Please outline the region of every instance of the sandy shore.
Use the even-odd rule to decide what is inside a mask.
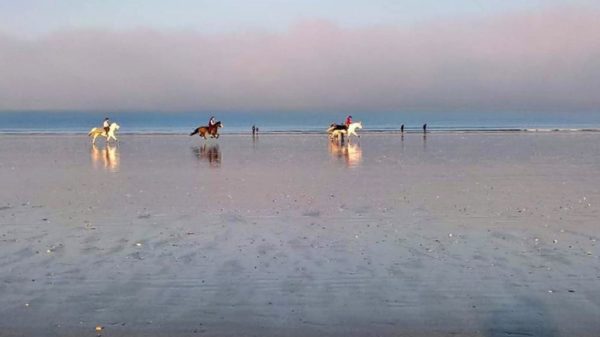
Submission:
[[[122,136],[120,147],[91,147],[85,136],[0,136],[0,336],[95,336],[98,325],[106,336],[600,336],[600,226],[600,135],[583,133],[561,134],[441,134],[404,136],[379,134],[363,135],[360,144],[346,148],[332,147],[323,135],[268,135],[253,142],[251,137],[226,135],[203,146],[201,139],[184,136]]]

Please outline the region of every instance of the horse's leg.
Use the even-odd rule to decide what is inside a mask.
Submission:
[[[349,129],[348,133],[348,137],[351,135],[356,135],[354,136],[358,135],[356,134],[354,129]]]
[[[343,141],[344,133],[340,131],[336,135],[335,140],[339,143]]]

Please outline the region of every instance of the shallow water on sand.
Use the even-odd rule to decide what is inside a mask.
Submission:
[[[266,135],[257,138],[229,134],[208,142],[189,136],[122,135],[120,145],[92,147],[84,136],[0,136],[0,336],[25,334],[74,335],[93,333],[95,325],[103,325],[107,336],[147,335],[182,336],[198,333],[211,336],[246,335],[277,336],[348,335],[595,336],[600,329],[599,263],[600,135],[583,133],[517,134],[436,134],[424,135],[368,134],[344,147],[330,143],[324,135]]]

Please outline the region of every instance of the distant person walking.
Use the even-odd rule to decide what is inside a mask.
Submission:
[[[427,131],[427,124],[425,123],[422,128],[423,128],[423,133],[426,133]]]
[[[106,133],[107,135],[110,129],[110,121],[108,117],[105,117],[104,121],[103,122],[103,128]]]
[[[255,135],[256,133],[256,129],[257,129],[255,125],[253,125],[252,128],[252,135]]]
[[[404,133],[404,124],[402,124],[400,129],[401,133]]]

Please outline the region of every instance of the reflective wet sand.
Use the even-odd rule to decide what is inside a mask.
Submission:
[[[0,136],[0,336],[40,335],[49,336],[95,335],[95,326],[102,325],[104,336],[308,336],[597,336],[600,329],[600,260],[598,219],[600,214],[600,135],[589,133],[507,134],[410,134],[363,134],[360,140],[344,146],[329,143],[325,135],[296,135],[222,136],[219,140],[205,141],[186,136],[121,135],[119,146],[91,145],[85,136]]]

